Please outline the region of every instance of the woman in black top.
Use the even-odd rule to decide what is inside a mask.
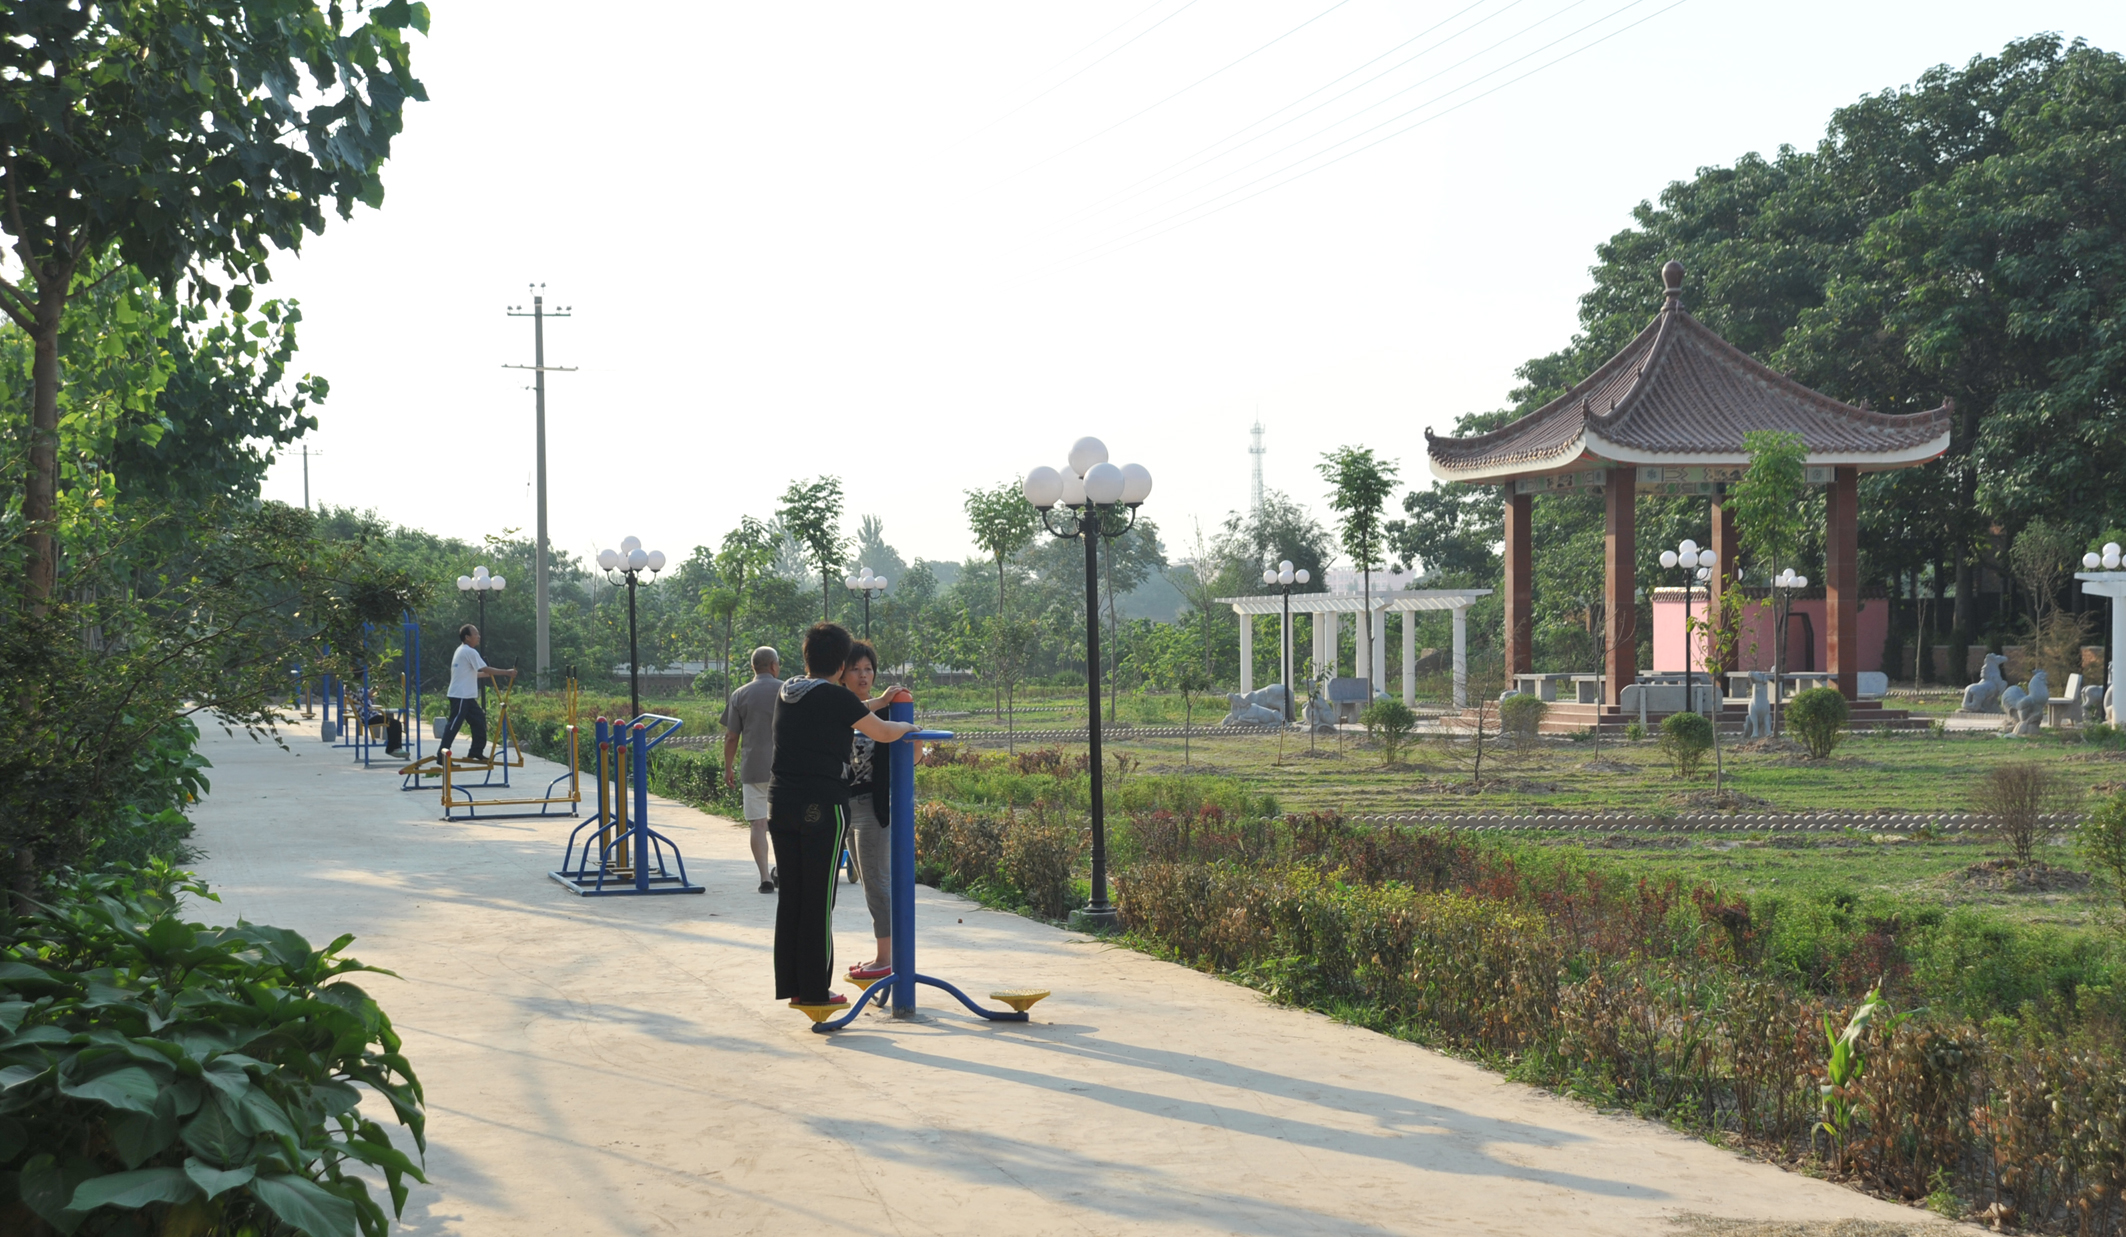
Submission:
[[[866,703],[839,683],[853,642],[848,632],[835,623],[820,623],[807,630],[802,649],[808,677],[788,679],[779,690],[774,727],[774,758],[770,794],[769,832],[780,877],[774,956],[777,998],[805,1005],[841,1004],[848,998],[832,992],[832,922],[838,870],[848,815],[848,776],[854,730],[880,743],[892,743],[917,727],[877,718]]]

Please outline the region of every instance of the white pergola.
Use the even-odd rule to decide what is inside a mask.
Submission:
[[[1467,609],[1476,599],[1491,594],[1489,589],[1437,589],[1374,593],[1371,599],[1371,622],[1360,624],[1353,677],[1367,677],[1377,693],[1386,680],[1386,615],[1391,612],[1402,615],[1402,695],[1405,705],[1415,704],[1416,612],[1452,610],[1452,669],[1455,706],[1467,706]],[[1290,613],[1311,616],[1312,659],[1336,677],[1342,615],[1367,612],[1367,597],[1358,593],[1295,593],[1290,596]],[[1253,619],[1266,615],[1279,617],[1279,648],[1283,648],[1285,599],[1280,593],[1215,599],[1217,603],[1231,606],[1239,621],[1242,694],[1253,691]],[[1370,663],[1370,675],[1356,673]]]

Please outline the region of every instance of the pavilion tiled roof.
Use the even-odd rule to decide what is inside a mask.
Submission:
[[[1813,464],[1854,464],[1870,470],[1908,466],[1934,458],[1947,448],[1954,405],[1912,414],[1886,414],[1842,403],[1777,373],[1719,337],[1679,306],[1683,268],[1673,261],[1663,271],[1668,291],[1665,308],[1627,347],[1562,396],[1499,430],[1464,438],[1426,437],[1433,472],[1446,480],[1490,481],[1604,461],[1634,464],[1746,464],[1743,436],[1753,430],[1782,430],[1801,434]]]

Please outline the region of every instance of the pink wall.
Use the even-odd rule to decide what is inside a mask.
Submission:
[[[1684,589],[1674,587],[1656,589],[1653,602],[1653,671],[1683,671],[1685,637]],[[1788,639],[1787,670],[1805,670],[1812,664],[1804,645],[1805,630],[1813,629],[1813,668],[1828,670],[1826,602],[1822,597],[1799,598],[1792,602]],[[1775,621],[1769,600],[1744,598],[1742,630],[1737,643],[1738,670],[1772,669]],[[1862,601],[1858,613],[1858,671],[1882,670],[1881,658],[1887,635],[1889,608],[1885,600],[1874,598]],[[1690,670],[1704,670],[1704,647],[1702,634],[1690,650]],[[1707,593],[1701,588],[1691,597],[1691,617],[1703,619]],[[1805,629],[1802,616],[1809,618]]]

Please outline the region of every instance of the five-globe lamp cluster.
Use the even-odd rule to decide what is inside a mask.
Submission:
[[[1265,569],[1262,576],[1262,583],[1267,586],[1306,584],[1310,582],[1310,572],[1303,568],[1295,570],[1290,560],[1282,560],[1274,569]]]
[[[473,574],[457,576],[457,587],[462,591],[502,591],[506,584],[505,578],[498,575],[492,575],[486,566],[475,567]]]
[[[1710,579],[1711,570],[1717,566],[1718,558],[1716,552],[1709,548],[1701,550],[1692,539],[1684,539],[1674,551],[1664,550],[1659,559],[1662,568],[1682,568],[1695,571],[1697,580]]]
[[[1031,505],[1045,512],[1059,505],[1072,508],[1125,506],[1136,507],[1148,497],[1154,483],[1149,470],[1136,463],[1118,466],[1108,462],[1108,451],[1098,438],[1086,437],[1079,439],[1069,453],[1068,464],[1062,471],[1045,465],[1034,468],[1026,476],[1021,490]]]
[[[605,571],[609,582],[616,585],[623,583],[629,574],[641,574],[646,572],[652,575],[663,570],[667,561],[666,555],[660,550],[645,551],[639,538],[630,536],[623,540],[619,550],[603,549],[597,557],[598,566]]]
[[[888,581],[885,577],[875,575],[870,567],[863,567],[860,574],[845,576],[845,584],[848,589],[869,593],[883,592],[888,586]]]
[[[2082,563],[2085,570],[2093,571],[2098,570],[2114,571],[2120,569],[2122,561],[2122,550],[2120,544],[2116,542],[2105,543],[2101,553],[2091,551],[2083,556]]]

